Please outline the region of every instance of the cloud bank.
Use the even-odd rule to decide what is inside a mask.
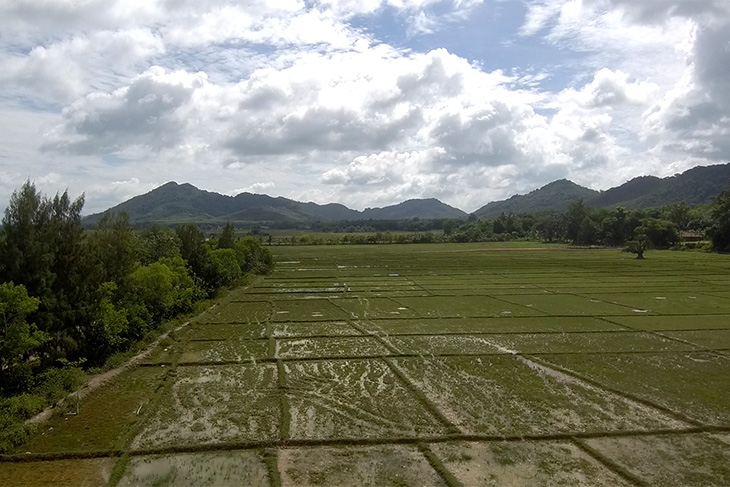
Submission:
[[[668,175],[696,165],[730,161],[730,8],[725,1],[583,0],[525,0],[519,9],[497,0],[236,1],[73,1],[22,0],[0,3],[0,57],[5,68],[0,75],[0,138],[0,201],[4,207],[12,190],[30,177],[46,190],[87,191],[87,211],[98,211],[172,179],[228,194],[244,189],[325,203],[335,201],[356,208],[393,204],[408,198],[435,197],[467,211],[563,177],[600,190],[642,174]],[[470,33],[481,18],[495,18],[503,28],[490,34],[483,51],[476,50]]]

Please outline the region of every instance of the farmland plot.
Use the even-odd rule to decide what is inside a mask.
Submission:
[[[272,327],[272,336],[282,338],[317,337],[327,337],[347,335],[363,335],[350,326],[348,322],[344,321],[324,322],[313,322],[299,323],[295,322],[277,323]]]
[[[153,449],[161,447],[203,445],[216,443],[258,441],[275,439],[278,434],[279,408],[276,396],[276,368],[270,364],[260,364],[256,366],[221,365],[217,366],[180,367],[155,413],[132,443],[132,449]]]
[[[196,486],[224,487],[234,485],[256,485],[260,486],[268,484],[268,472],[260,455],[254,451],[239,451],[235,452],[203,452],[195,454],[157,455],[134,457],[119,483],[119,487],[130,487],[146,485],[162,485],[175,487]]]
[[[271,317],[272,305],[268,302],[230,302],[223,306],[218,306],[207,312],[202,318],[209,323],[259,323],[267,321]]]
[[[166,375],[166,371],[155,368],[144,367],[125,372],[104,387],[95,391],[84,399],[79,406],[79,414],[55,416],[49,425],[43,426],[40,433],[23,446],[23,452],[40,453],[59,453],[108,451],[121,447],[126,437],[143,418],[146,413],[152,409],[155,396],[155,392]],[[69,413],[76,413],[71,406]]]
[[[193,334],[188,338],[193,340],[200,341],[209,340],[246,339],[250,340],[266,338],[266,323],[256,323],[232,324],[228,323],[226,324],[206,324],[193,326]]]
[[[309,485],[362,485],[385,486],[414,485],[426,487],[447,485],[435,472],[421,453],[413,447],[394,445],[385,445],[374,447],[331,447],[284,449],[279,455],[279,466],[282,476],[282,484],[286,486]]]
[[[523,243],[507,246],[484,244],[274,247],[278,265],[274,273],[230,294],[161,343],[138,365],[82,399],[78,416],[58,414],[12,456],[0,460],[0,478],[11,477],[4,485],[83,485],[82,477],[112,486],[153,485],[444,485],[527,486],[730,485],[730,324],[730,259],[720,255],[652,251],[644,262],[620,252],[573,250]]]
[[[599,438],[586,440],[587,444],[602,454],[613,459],[630,472],[654,485],[683,487],[693,485],[723,485],[730,476],[730,452],[725,444],[706,434],[686,435],[667,435],[625,438]]]
[[[397,364],[445,415],[467,433],[501,436],[544,435],[559,433],[615,431],[660,428],[681,428],[685,425],[664,414],[650,409],[639,403],[600,389],[585,382],[509,355],[479,357],[451,357],[428,360],[420,359],[398,359]]]
[[[317,300],[301,300],[279,301],[275,302],[275,309],[271,320],[275,322],[290,321],[298,322],[309,321],[329,321],[344,320],[349,317],[347,313],[337,306],[328,300],[315,299]]]
[[[447,429],[398,379],[385,363],[377,360],[351,360],[347,361],[327,361],[295,362],[285,366],[290,393],[291,413],[291,438],[321,439],[326,438],[362,438],[413,437],[434,435],[447,433]]]
[[[265,340],[250,340],[231,339],[223,341],[191,341],[183,349],[178,362],[185,364],[206,363],[251,362],[255,363],[268,357],[268,342]]]
[[[542,356],[546,361],[560,366],[612,388],[618,389],[678,412],[703,423],[715,425],[727,425],[730,421],[730,408],[727,403],[730,396],[730,358],[707,352],[684,352],[673,354],[652,354],[546,355]]]
[[[281,339],[276,341],[276,357],[286,359],[309,358],[336,358],[346,356],[350,357],[369,356],[381,356],[390,354],[389,350],[380,342],[374,338],[361,336],[355,337],[311,338]]]
[[[449,318],[394,320],[378,320],[356,321],[358,325],[374,334],[391,335],[440,335],[463,334],[511,333],[532,333],[592,331],[620,331],[626,328],[608,321],[591,317],[562,317],[550,319],[527,317],[513,317],[509,319],[493,318]]]
[[[525,487],[539,486],[550,487],[559,487],[572,485],[599,486],[611,487],[632,485],[575,445],[570,442],[546,441],[544,442],[467,442],[432,444],[431,448],[443,461],[445,465],[463,485],[469,486],[474,485],[499,487],[507,485]]]
[[[62,486],[71,485],[81,487],[96,487],[100,485],[104,485],[109,481],[116,459],[112,458],[96,458],[88,459],[24,462],[12,463],[0,463],[0,477],[3,481],[3,487],[19,487],[57,485]]]

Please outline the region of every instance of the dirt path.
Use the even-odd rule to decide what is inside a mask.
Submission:
[[[82,399],[95,390],[101,387],[123,372],[135,366],[145,358],[165,339],[173,332],[178,332],[190,324],[190,320],[175,328],[161,335],[138,354],[132,357],[120,366],[103,373],[92,376],[85,384],[54,404],[49,406],[39,413],[26,421],[27,424],[38,424],[47,421],[50,417],[54,409],[70,399],[75,398]],[[207,312],[217,306],[217,302],[207,309]]]

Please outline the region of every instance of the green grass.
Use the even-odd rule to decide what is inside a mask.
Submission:
[[[348,335],[359,334],[355,329],[348,325],[348,321],[340,321],[328,322],[313,322],[299,323],[295,322],[289,323],[278,323],[273,326],[273,336],[282,338],[293,337],[337,336],[340,335]]]
[[[471,318],[391,320],[378,320],[356,321],[359,325],[371,332],[383,335],[419,334],[442,335],[454,334],[519,333],[613,331],[619,331],[625,328],[607,321],[591,317],[562,317],[549,319],[530,317],[512,317],[508,318]]]
[[[276,302],[272,317],[272,321],[277,322],[292,321],[296,322],[301,321],[324,321],[345,320],[349,317],[347,313],[337,306],[328,300],[313,299],[311,300],[281,301]]]
[[[255,362],[266,358],[270,358],[268,352],[268,344],[266,340],[243,340],[230,338],[224,341],[191,341],[181,348],[181,352],[179,356],[179,361],[186,364],[200,362],[210,363],[211,362]]]
[[[192,331],[188,338],[195,340],[215,340],[238,339],[236,340],[247,339],[252,340],[266,337],[266,325],[263,323],[253,323],[231,324],[227,323],[225,324],[213,324],[195,325],[192,329]]]
[[[272,310],[272,305],[267,302],[230,302],[215,307],[201,316],[201,322],[214,323],[258,323],[267,321],[270,318]]]
[[[730,409],[728,403],[730,396],[730,358],[704,352],[685,352],[673,354],[661,354],[541,355],[543,359],[613,388],[621,390],[683,414],[689,417],[709,424],[726,425],[730,423]]]
[[[670,487],[726,485],[730,485],[730,451],[727,444],[709,435],[670,435],[633,438],[606,438],[585,440],[588,445],[604,455],[614,458],[619,465],[638,477],[645,479],[652,485],[658,485]]]
[[[376,360],[357,360],[337,361],[290,362],[285,364],[291,404],[291,437],[315,439],[329,438],[416,437],[420,435],[444,434],[447,430],[407,389],[384,362]]]
[[[270,440],[276,439],[278,434],[279,403],[276,388],[277,381],[275,364],[258,364],[257,366],[248,365],[195,366],[178,368],[168,391],[163,397],[155,413],[132,443],[133,448],[138,449],[161,448],[161,447],[206,445],[219,443]]]
[[[581,382],[537,368],[511,355],[495,355],[479,357],[455,357],[428,359],[397,359],[396,362],[419,389],[443,411],[448,411],[454,422],[466,432],[497,435],[554,434],[580,432],[614,431],[674,427],[675,423],[665,416],[650,414],[637,405],[617,395],[602,391]]]
[[[220,482],[228,464],[241,456],[250,460],[256,479],[281,484],[470,485],[503,485],[510,482],[531,485],[624,485],[627,478],[640,485],[727,485],[728,433],[688,434],[687,427],[730,425],[730,256],[691,252],[649,251],[644,262],[615,250],[582,250],[524,242],[506,244],[458,244],[343,246],[273,246],[277,269],[248,288],[231,291],[181,333],[163,342],[141,366],[87,397],[77,418],[59,416],[32,438],[23,451],[70,454],[96,450],[121,450],[130,463],[118,465],[120,485]],[[201,452],[147,456],[166,448]],[[202,452],[242,447],[267,449],[261,451]]]
[[[387,348],[374,338],[360,336],[356,337],[313,338],[277,339],[278,358],[288,359],[303,358],[335,358],[345,356],[353,357],[364,356],[381,356],[389,353]]]
[[[194,454],[160,455],[142,456],[132,458],[126,472],[117,485],[121,487],[129,487],[142,485],[149,486],[156,485],[170,487],[181,486],[252,485],[267,485],[268,479],[268,473],[260,454],[256,451],[239,451],[237,452],[205,452]]]
[[[432,451],[444,460],[444,464],[463,485],[538,485],[543,486],[584,485],[610,487],[632,485],[569,442],[547,441],[549,442],[504,442],[490,443],[468,442],[439,443],[431,445]]]
[[[23,452],[42,453],[106,451],[121,448],[125,435],[145,416],[136,412],[147,412],[151,405],[154,393],[165,375],[165,371],[155,368],[142,367],[133,369],[123,373],[106,386],[95,391],[81,401],[78,415],[70,416],[56,415],[53,421],[42,428],[41,432],[21,447]]]

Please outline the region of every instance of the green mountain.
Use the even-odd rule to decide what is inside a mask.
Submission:
[[[709,202],[718,194],[726,188],[730,179],[730,163],[710,166],[699,166],[670,177],[660,178],[653,176],[643,176],[635,178],[619,186],[599,192],[586,188],[564,179],[553,182],[528,194],[513,196],[506,200],[491,202],[473,213],[482,218],[494,218],[503,213],[531,213],[549,211],[564,211],[573,200],[584,199],[587,205],[598,208],[612,208],[620,206],[630,209],[648,208],[668,205],[684,201],[690,206]]]
[[[709,202],[718,194],[726,188],[730,179],[730,163],[710,166],[698,166],[676,175],[662,179],[650,176],[636,178],[622,185],[603,192],[597,197],[587,202],[590,206],[601,207],[614,207],[621,206],[631,209],[663,206],[684,201],[689,205],[695,205]]]
[[[578,185],[566,179],[562,179],[550,183],[525,195],[516,195],[506,200],[491,202],[474,212],[476,216],[484,218],[493,218],[498,216],[502,213],[534,213],[554,210],[559,211],[565,210],[572,201],[580,199],[589,200],[598,196],[599,192]]]
[[[147,193],[130,199],[110,209],[114,212],[125,210],[133,224],[144,225],[153,223],[172,224],[187,222],[215,225],[222,225],[229,221],[242,225],[269,224],[280,226],[321,222],[372,220],[381,220],[466,218],[467,214],[436,199],[414,199],[390,206],[357,211],[340,204],[320,205],[312,202],[304,203],[281,197],[276,198],[260,194],[242,193],[233,197],[198,189],[190,184],[170,182]],[[619,186],[600,192],[583,187],[565,179],[557,180],[527,194],[513,196],[507,200],[491,202],[474,212],[477,217],[494,218],[503,213],[530,213],[565,210],[571,202],[582,198],[590,206],[604,208],[622,206],[630,209],[656,207],[684,201],[690,205],[706,203],[726,188],[730,177],[730,164],[709,166],[699,166],[671,177],[659,178],[652,176],[637,177]],[[100,219],[101,213],[84,218],[85,225],[92,225]]]
[[[365,220],[369,219],[392,220],[417,218],[426,219],[451,218],[466,218],[466,213],[434,199],[410,200],[396,205],[359,211],[350,209],[340,204],[319,205],[311,202],[303,203],[281,197],[276,198],[260,194],[242,193],[233,197],[201,190],[188,183],[180,184],[170,182],[147,193],[130,199],[108,210],[112,212],[126,211],[132,224],[145,225],[154,223],[169,224],[188,222],[215,225],[222,225],[229,221],[240,224],[298,224],[319,221]],[[102,212],[84,217],[84,224],[93,225],[101,218]]]
[[[368,208],[363,211],[360,218],[364,219],[383,220],[397,220],[410,219],[416,217],[427,219],[454,218],[457,219],[467,217],[467,214],[461,210],[449,206],[434,198],[427,199],[413,199],[394,205],[382,208]]]

